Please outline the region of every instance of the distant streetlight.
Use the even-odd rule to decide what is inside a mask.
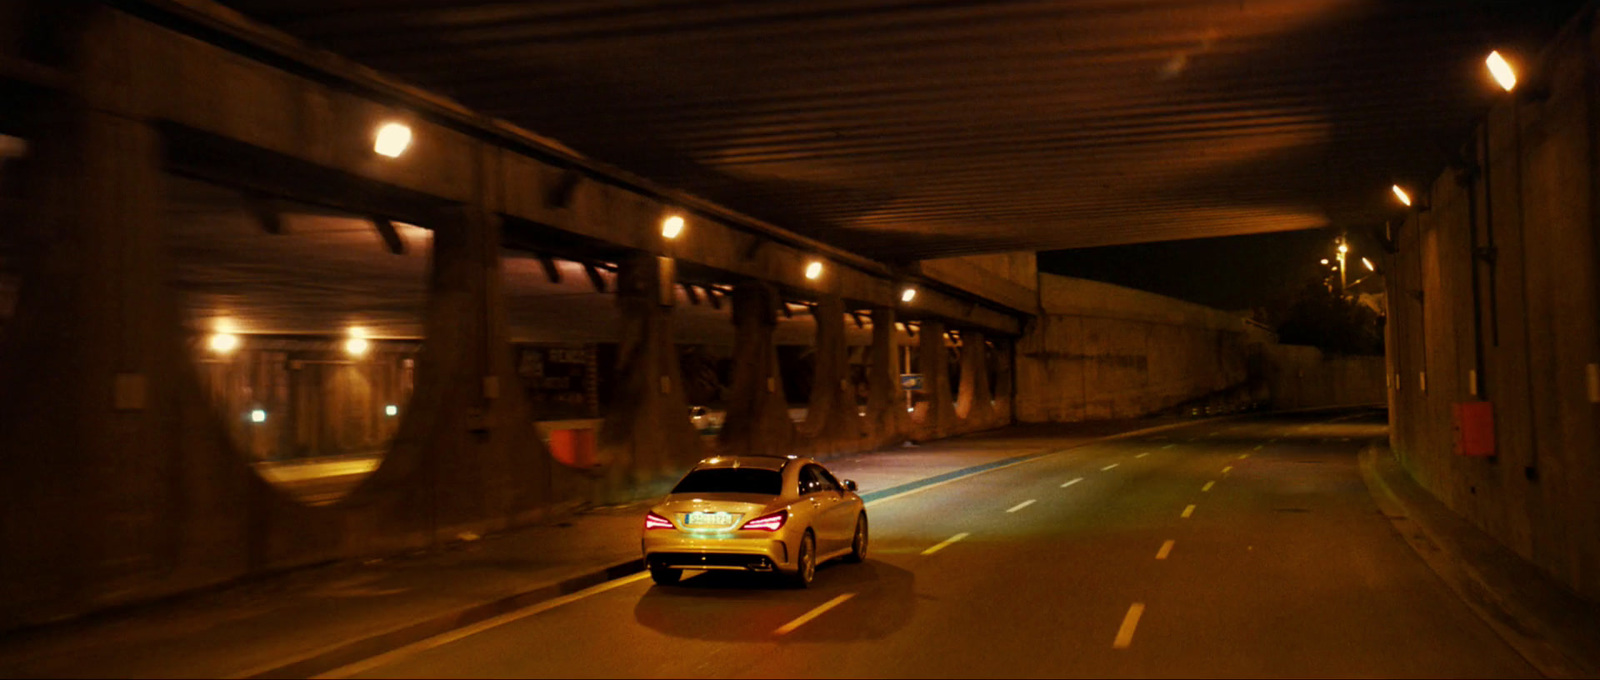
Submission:
[[[901,297],[902,303],[910,303],[915,299],[917,292],[914,288],[906,287],[902,293]]]
[[[267,414],[265,410],[257,408],[250,412],[249,416],[252,423],[264,423],[267,418]]]
[[[1368,259],[1363,257],[1361,260],[1362,264],[1370,271],[1375,272],[1375,265]]]
[[[398,406],[393,404],[389,404],[391,405],[386,405],[385,410],[385,415],[392,417],[397,415],[399,411]]]
[[[1514,68],[1502,57],[1498,51],[1491,51],[1486,60],[1486,64],[1492,76],[1503,89],[1508,92],[1512,91],[1518,83]]]
[[[1329,259],[1325,258],[1320,259],[1320,264],[1325,265],[1329,265],[1330,263]]]
[[[391,158],[397,158],[405,152],[412,140],[412,131],[410,127],[401,123],[391,122],[380,127],[375,136],[374,151],[379,154]]]
[[[812,260],[807,266],[805,270],[805,277],[810,280],[815,280],[819,279],[823,272],[823,263],[818,260]]]
[[[1408,207],[1412,206],[1412,200],[1405,190],[1397,185],[1393,185],[1392,188],[1393,193],[1402,204]]]
[[[681,234],[685,226],[685,221],[683,217],[676,215],[667,216],[662,222],[661,231],[663,237],[669,240],[675,239]]]

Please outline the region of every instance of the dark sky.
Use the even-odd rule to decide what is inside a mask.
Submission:
[[[1117,284],[1228,310],[1240,310],[1266,305],[1274,299],[1295,293],[1309,281],[1321,279],[1329,270],[1318,263],[1321,258],[1334,259],[1338,229],[1301,231],[1072,250],[1051,251],[1039,253],[1039,271]],[[1352,282],[1367,273],[1358,258],[1366,256],[1378,264],[1380,249],[1368,234],[1352,231],[1348,278]]]

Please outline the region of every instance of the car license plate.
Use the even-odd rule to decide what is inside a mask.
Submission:
[[[729,513],[721,512],[688,512],[685,517],[685,525],[693,527],[716,528],[724,528],[733,526],[735,516]]]

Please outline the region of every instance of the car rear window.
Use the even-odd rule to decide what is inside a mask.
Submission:
[[[770,495],[781,495],[782,475],[779,471],[755,468],[709,468],[692,471],[672,489],[672,493],[744,493]]]

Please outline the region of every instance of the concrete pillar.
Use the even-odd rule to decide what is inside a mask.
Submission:
[[[919,359],[928,401],[918,409],[918,436],[927,439],[943,438],[953,433],[957,422],[949,379],[949,369],[944,336],[946,331],[944,323],[938,320],[929,319],[922,322],[919,334]]]
[[[898,444],[908,422],[898,379],[898,345],[895,341],[896,314],[892,308],[880,307],[872,309],[872,341],[869,360],[867,417],[872,440],[875,445]]]
[[[736,329],[733,374],[725,423],[718,439],[719,450],[729,455],[761,454],[781,455],[789,453],[794,437],[794,427],[788,416],[773,334],[776,324],[777,307],[781,302],[774,287],[766,282],[748,281],[736,285],[733,292],[733,319]]]
[[[661,262],[656,256],[642,254],[623,261],[619,270],[616,301],[622,317],[614,388],[598,437],[597,455],[610,486],[602,491],[605,500],[619,500],[662,492],[683,470],[704,456],[704,450],[689,417],[677,347],[673,341],[670,306],[663,306]]]
[[[994,418],[993,394],[990,389],[988,371],[989,362],[986,342],[983,333],[975,331],[964,331],[962,335],[961,364],[959,391],[954,411],[962,423],[962,428],[972,431],[991,428]]]
[[[807,417],[800,429],[814,455],[825,455],[853,449],[859,444],[864,434],[864,423],[856,404],[855,392],[849,381],[849,360],[844,325],[844,304],[838,295],[823,295],[812,311],[816,325],[815,368]]]
[[[996,347],[992,357],[996,367],[994,391],[997,425],[1010,425],[1014,419],[1014,378],[1015,342],[1009,339],[1003,339],[995,341]]]

